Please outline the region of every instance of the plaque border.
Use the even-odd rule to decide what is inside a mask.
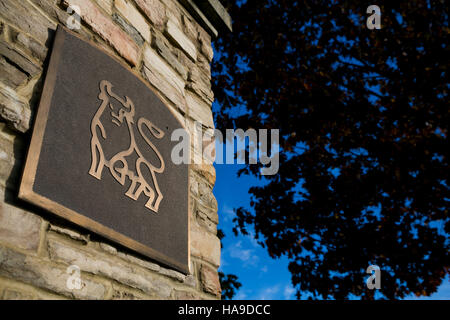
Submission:
[[[173,268],[185,274],[191,274],[190,235],[190,164],[188,164],[188,187],[187,222],[188,234],[187,245],[188,255],[187,264],[183,264],[152,248],[104,225],[55,201],[36,193],[33,189],[45,130],[54,90],[58,66],[61,56],[63,45],[67,35],[74,36],[110,57],[118,63],[134,76],[150,90],[159,97],[164,106],[170,111],[182,128],[187,130],[185,125],[181,122],[174,112],[161,97],[159,93],[148,84],[142,77],[137,75],[129,70],[129,66],[90,40],[85,39],[79,35],[58,24],[40,100],[39,105],[34,123],[32,135],[25,164],[18,195],[20,199],[24,200],[44,209],[75,224],[85,228],[110,240],[163,264]]]

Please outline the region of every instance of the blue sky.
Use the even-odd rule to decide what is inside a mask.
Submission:
[[[232,231],[233,225],[232,220],[234,216],[233,209],[242,206],[249,208],[250,198],[248,192],[249,187],[263,183],[253,177],[245,176],[237,177],[237,172],[243,165],[216,164],[216,184],[213,190],[218,202],[219,212],[219,228],[223,230],[226,236],[223,240],[223,248],[221,258],[221,271],[237,275],[242,285],[233,299],[276,300],[286,300],[295,299],[295,291],[291,283],[290,273],[287,268],[288,262],[287,258],[275,259],[270,258],[266,250],[257,244],[252,236],[235,236]],[[436,293],[429,297],[419,299],[441,299],[450,300],[450,281],[448,277]],[[367,275],[363,275],[361,281],[365,281]],[[417,299],[414,295],[407,299]]]

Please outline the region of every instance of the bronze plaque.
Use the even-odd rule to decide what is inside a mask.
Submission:
[[[171,111],[147,85],[117,60],[93,45],[59,26],[55,39],[20,189],[19,197],[125,246],[185,273],[189,269],[188,164],[175,165],[171,160],[171,152],[175,143],[170,140],[173,129],[184,128]]]

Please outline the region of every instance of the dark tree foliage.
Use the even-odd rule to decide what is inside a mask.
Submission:
[[[238,277],[236,275],[230,274],[224,274],[223,272],[219,272],[219,277],[222,290],[222,300],[231,300],[234,296],[237,290],[241,287],[241,283],[238,281]]]
[[[353,295],[366,299],[374,299],[374,292],[365,287],[366,268],[373,264],[380,266],[382,273],[381,295],[387,298],[401,298],[408,294],[429,295],[435,291],[449,272],[449,158],[448,127],[450,122],[448,96],[448,69],[450,53],[448,49],[448,4],[443,1],[343,1],[303,1],[269,0],[223,1],[233,19],[233,32],[220,37],[215,43],[217,53],[214,65],[214,90],[221,109],[216,118],[217,128],[267,128],[280,129],[280,169],[277,175],[266,177],[267,185],[250,188],[252,210],[237,208],[236,230],[245,234],[253,227],[259,240],[272,257],[286,256],[290,259],[289,269],[299,298],[302,292],[316,298],[332,298],[343,299]],[[367,7],[376,3],[381,9],[381,30],[370,30],[366,27]],[[252,165],[240,172],[260,177],[259,165]]]
[[[221,286],[222,292],[222,300],[231,300],[235,295],[237,291],[242,285],[238,280],[237,276],[233,274],[224,274],[223,272],[219,272],[219,278]],[[225,236],[224,232],[220,229],[217,230],[217,235],[220,240],[222,240]],[[223,248],[222,241],[221,243],[221,248]]]

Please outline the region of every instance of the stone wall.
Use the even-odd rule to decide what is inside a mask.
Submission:
[[[165,268],[146,258],[44,211],[17,199],[20,178],[31,134],[31,128],[39,101],[54,35],[58,23],[65,25],[69,17],[67,7],[74,4],[81,8],[81,29],[75,31],[85,39],[93,41],[128,65],[130,71],[143,77],[192,131],[196,120],[201,121],[205,128],[214,126],[211,108],[213,97],[210,82],[210,65],[213,55],[210,36],[177,0],[0,0],[0,299],[220,299],[220,287],[217,270],[220,263],[220,242],[216,235],[218,219],[217,204],[212,192],[215,181],[215,172],[212,164],[190,165],[190,218],[191,274],[187,275]],[[69,290],[66,284],[69,275],[67,267],[75,264],[81,269],[82,289]]]

